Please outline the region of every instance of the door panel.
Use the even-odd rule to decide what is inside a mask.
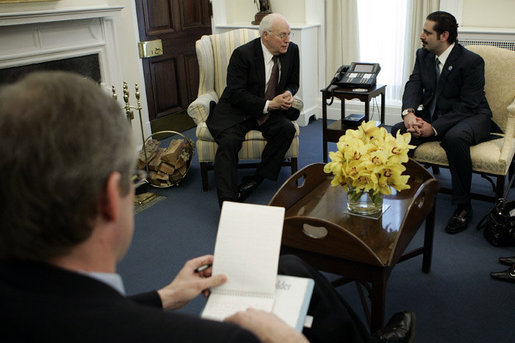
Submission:
[[[136,0],[140,41],[162,39],[163,55],[150,58],[142,59],[150,121],[151,120],[184,112],[189,104],[196,98],[198,86],[198,64],[195,49],[195,42],[203,35],[211,35],[211,13],[209,0]]]

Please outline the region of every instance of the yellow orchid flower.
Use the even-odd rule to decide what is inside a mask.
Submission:
[[[368,192],[373,198],[381,194],[386,195],[391,193],[393,188],[399,191],[410,188],[408,184],[409,175],[401,175],[406,169],[403,164],[409,160],[408,151],[415,147],[409,144],[411,137],[410,133],[398,134],[394,138],[384,127],[377,127],[375,121],[363,122],[356,130],[348,130],[342,135],[337,143],[337,151],[328,153],[331,161],[324,166],[324,173],[333,173],[334,177],[331,182],[331,186],[342,186],[358,195]]]

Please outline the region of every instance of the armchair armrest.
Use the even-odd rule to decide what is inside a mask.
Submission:
[[[200,95],[188,106],[187,111],[188,115],[192,118],[196,125],[207,120],[207,118],[209,115],[209,105],[211,101],[218,102],[218,97],[214,90]]]
[[[513,141],[515,133],[515,100],[507,107],[508,117],[505,134],[504,135],[504,141],[503,145],[501,149],[500,158],[503,161],[511,162],[512,154],[512,149]]]
[[[303,101],[300,99],[296,97],[294,97],[292,105],[292,107],[302,112],[303,108]]]

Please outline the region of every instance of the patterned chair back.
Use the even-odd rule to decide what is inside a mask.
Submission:
[[[487,99],[493,115],[493,119],[506,134],[507,129],[508,113],[507,107],[515,100],[515,52],[510,50],[500,48],[491,46],[470,45],[465,47],[478,54],[484,59],[485,65],[485,91]]]
[[[219,99],[226,85],[227,68],[232,53],[234,49],[258,37],[259,33],[257,29],[236,29],[228,32],[206,36],[202,36],[202,38],[196,42],[196,50],[199,63],[199,86],[198,95],[214,91]]]

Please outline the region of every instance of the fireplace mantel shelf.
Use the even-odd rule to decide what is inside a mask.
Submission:
[[[125,6],[99,6],[97,7],[63,8],[54,10],[24,12],[0,13],[0,26],[5,26],[29,24],[61,21],[87,19],[90,18],[111,17],[118,14]]]

